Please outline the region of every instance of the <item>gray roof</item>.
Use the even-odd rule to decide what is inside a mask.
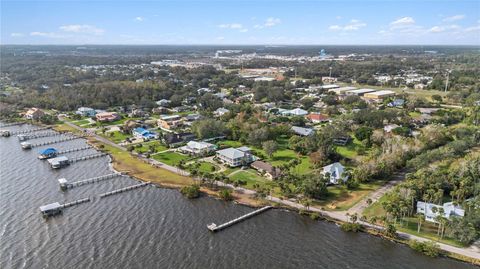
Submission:
[[[246,154],[242,151],[234,148],[226,148],[228,149],[224,149],[217,151],[217,153],[231,159],[243,158],[245,155]]]
[[[296,126],[292,126],[291,130],[297,134],[304,136],[308,136],[312,134],[314,131],[313,129],[309,128],[305,128]]]
[[[42,206],[40,206],[40,210],[43,212],[56,209],[60,208],[62,206],[57,202],[49,204]]]

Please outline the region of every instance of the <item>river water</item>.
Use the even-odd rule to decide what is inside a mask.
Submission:
[[[185,199],[177,190],[163,189],[149,186],[101,199],[97,194],[138,183],[129,177],[119,177],[61,192],[56,179],[64,177],[72,181],[111,173],[108,157],[82,161],[58,170],[52,170],[46,162],[37,159],[38,151],[49,146],[44,146],[28,150],[21,150],[17,137],[0,138],[0,268],[214,268],[411,268],[430,269],[452,268],[459,269],[476,267],[452,260],[430,258],[417,253],[407,247],[363,233],[346,233],[333,224],[322,221],[313,221],[306,217],[283,210],[271,210],[215,234],[208,231],[206,225],[212,222],[221,223],[253,210],[247,207],[217,200],[208,197],[192,200]],[[63,214],[49,219],[42,218],[38,207],[53,202],[66,202],[86,197],[95,198],[92,202],[64,209]],[[50,145],[58,149],[64,149],[86,145],[83,139]],[[64,154],[69,157],[82,156],[94,153],[94,149]],[[57,136],[31,140],[31,142],[55,140]],[[7,127],[13,130],[31,127]]]

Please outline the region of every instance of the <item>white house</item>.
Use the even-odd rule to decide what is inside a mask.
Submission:
[[[221,116],[229,112],[229,110],[224,108],[219,108],[213,112],[214,115],[219,117],[220,116]]]
[[[308,111],[304,110],[300,108],[296,108],[291,110],[286,110],[280,113],[284,116],[304,116],[308,114]]]
[[[232,167],[235,167],[247,164],[252,162],[256,160],[256,157],[250,153],[250,149],[247,147],[242,147],[238,148],[228,148],[220,150],[216,152],[216,157],[218,158],[224,163]]]
[[[326,176],[329,176],[329,182],[332,184],[339,184],[340,180],[344,182],[348,180],[348,176],[343,173],[345,173],[345,169],[343,165],[338,162],[336,162],[329,165],[323,167],[323,169],[321,173]]]
[[[97,113],[93,108],[85,107],[79,107],[75,113],[76,114],[87,117],[92,117],[96,115]]]
[[[190,141],[184,146],[179,148],[179,150],[185,153],[198,156],[202,156],[207,154],[216,150],[216,146],[213,144],[205,142],[199,141]]]
[[[313,134],[314,134],[314,130],[310,128],[299,127],[297,126],[292,126],[291,129],[295,134],[302,136],[309,136]]]
[[[435,218],[440,215],[440,209],[443,209],[443,217],[449,219],[454,216],[461,217],[465,216],[465,211],[460,207],[455,205],[451,202],[445,203],[442,205],[438,205],[421,201],[417,201],[417,213],[425,215],[425,220],[431,222],[437,223]],[[432,209],[436,207],[436,210]]]

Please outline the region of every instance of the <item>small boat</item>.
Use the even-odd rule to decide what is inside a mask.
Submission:
[[[40,151],[39,154],[38,159],[43,160],[53,158],[57,156],[58,152],[55,148],[47,148],[47,149]]]
[[[32,148],[32,144],[28,142],[22,142],[21,145],[22,149],[30,149]]]

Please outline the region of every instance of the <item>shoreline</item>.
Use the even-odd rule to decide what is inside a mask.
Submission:
[[[86,139],[87,143],[97,150],[106,153],[109,157],[109,169],[115,172],[122,172],[135,179],[144,182],[149,182],[158,188],[171,189],[179,189],[185,186],[194,184],[197,181],[189,176],[178,175],[171,171],[157,167],[145,162],[126,151],[119,153],[128,155],[127,157],[132,163],[123,161],[115,158],[113,150],[110,146],[92,136],[86,136],[82,134],[81,130],[67,126],[67,128],[60,128],[60,125],[46,125],[31,123],[29,124],[40,126],[47,126],[58,132],[71,132],[72,134]],[[242,193],[238,192],[247,189],[237,188],[224,183],[217,188],[228,188],[233,190],[232,195],[232,202],[253,208],[257,208],[266,205],[271,205],[277,209],[284,209],[298,213],[304,212],[308,215],[315,213],[319,214],[320,219],[339,225],[350,222],[341,219],[326,215],[322,210],[315,208],[311,210],[287,204],[288,202],[282,203],[283,199],[268,197],[265,199],[259,199],[252,197],[254,190],[249,193]],[[410,239],[401,237],[408,233],[398,233],[397,239],[384,236],[381,232],[383,227],[358,221],[361,226],[360,232],[362,232],[408,246]],[[441,254],[437,257],[449,258],[479,266],[480,266],[480,259],[463,255],[443,249],[440,249]],[[200,190],[203,194],[219,199],[218,190],[202,186]],[[149,167],[154,170],[154,174],[149,171],[136,167],[136,165],[143,166],[143,168]],[[170,180],[166,179],[167,176],[172,176],[176,179]],[[439,243],[425,238],[426,241],[431,241],[438,244]],[[135,169],[126,169],[130,167]]]

